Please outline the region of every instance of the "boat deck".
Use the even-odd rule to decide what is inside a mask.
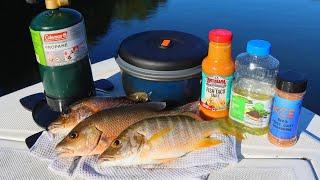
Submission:
[[[269,143],[266,136],[257,136],[247,135],[247,137],[242,143],[238,145],[238,153],[241,160],[238,164],[228,167],[221,171],[215,172],[210,175],[208,179],[300,179],[319,179],[320,175],[320,116],[303,107],[299,128],[300,136],[299,140],[295,146],[288,148],[278,148]],[[0,179],[15,178],[30,178],[31,176],[39,178],[61,179],[61,177],[54,174],[48,170],[46,162],[40,162],[34,157],[28,156],[27,147],[24,141],[28,136],[44,130],[33,121],[32,114],[21,106],[19,100],[24,97],[36,93],[43,92],[42,84],[38,83],[4,96],[0,98],[0,107],[1,111],[0,120]],[[109,78],[116,88],[109,94],[113,96],[119,96],[124,94],[121,83],[120,71],[114,59],[108,59],[92,65],[94,80]],[[21,155],[21,151],[26,152],[25,155]],[[16,173],[19,168],[19,174]]]

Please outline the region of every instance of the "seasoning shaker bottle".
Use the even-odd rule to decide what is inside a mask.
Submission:
[[[307,87],[307,80],[304,75],[297,72],[291,71],[280,72],[277,78],[276,85],[276,92],[274,100],[270,122],[270,129],[268,134],[268,138],[271,143],[277,146],[283,147],[287,147],[292,146],[297,142],[297,135],[298,125],[303,98]]]

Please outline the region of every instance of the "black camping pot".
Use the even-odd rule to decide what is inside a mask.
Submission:
[[[200,95],[201,85],[200,87],[201,69],[201,64],[202,60],[207,54],[207,45],[205,41],[191,34],[176,31],[160,30],[155,31],[149,31],[135,34],[127,38],[121,43],[116,60],[122,72],[122,82],[126,94],[131,94],[137,92],[146,92],[152,101],[164,101],[170,106],[177,106],[198,99]]]

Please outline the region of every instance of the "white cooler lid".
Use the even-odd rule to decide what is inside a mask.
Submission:
[[[233,180],[231,179],[238,180],[243,180],[241,179],[250,180],[316,180],[312,165],[307,160],[299,159],[243,159],[238,164],[234,166],[230,166],[230,167],[220,171],[214,172],[209,176],[209,180],[220,180],[224,179]]]

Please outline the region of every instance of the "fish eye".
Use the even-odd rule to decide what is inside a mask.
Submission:
[[[121,145],[121,141],[117,139],[112,143],[112,147],[119,147],[117,146]]]
[[[70,132],[68,136],[72,139],[77,138],[78,137],[78,133],[74,131]]]

